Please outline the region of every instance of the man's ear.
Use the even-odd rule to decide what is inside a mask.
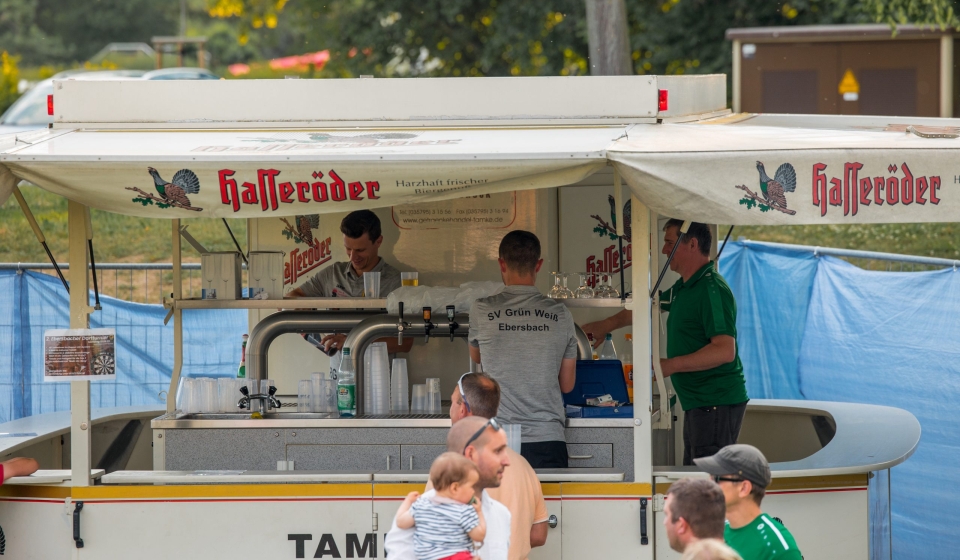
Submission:
[[[544,259],[539,259],[536,265],[535,269],[535,273],[539,273],[540,270],[544,261],[542,260]]]
[[[749,496],[752,490],[752,482],[748,480],[744,480],[741,484],[739,490],[739,495],[741,498],[745,498]]]
[[[375,248],[379,248],[381,245],[383,241],[383,237],[381,234],[373,244]]]
[[[506,273],[507,269],[506,263],[504,259],[500,258],[498,258],[498,262],[501,273],[504,274]]]

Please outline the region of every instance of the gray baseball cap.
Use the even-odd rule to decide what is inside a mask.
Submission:
[[[760,450],[753,446],[745,444],[734,444],[722,448],[719,452],[712,456],[694,459],[694,463],[704,471],[712,475],[734,475],[750,481],[754,485],[765,488],[771,483],[771,473],[768,462]]]

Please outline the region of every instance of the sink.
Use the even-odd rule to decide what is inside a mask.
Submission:
[[[267,413],[262,413],[262,419],[268,420],[273,419],[301,420],[324,419],[339,419],[338,413],[316,413],[284,412],[280,413],[272,412]],[[242,413],[199,413],[181,414],[177,415],[176,420],[247,420],[251,419],[251,413],[246,412]]]

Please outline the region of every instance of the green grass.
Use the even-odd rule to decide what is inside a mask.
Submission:
[[[102,263],[125,262],[170,262],[172,255],[172,231],[171,220],[141,218],[111,213],[93,209],[91,218],[94,234],[93,240],[96,260]],[[40,227],[55,258],[60,262],[68,262],[68,216],[67,199],[32,186],[22,186],[21,190]],[[0,209],[0,262],[48,262],[47,256],[36,239],[15,198],[11,197]],[[235,247],[220,219],[184,219],[180,223],[190,226],[189,232],[210,251],[231,250]],[[246,219],[227,219],[241,246],[246,250]],[[199,262],[199,255],[184,241],[183,246],[183,262]]]
[[[743,226],[735,228],[731,239],[745,238],[751,240],[882,252],[953,259],[960,259],[960,223],[927,223],[923,224],[868,224],[846,225],[778,226]],[[718,235],[723,238],[730,226],[720,226]]]

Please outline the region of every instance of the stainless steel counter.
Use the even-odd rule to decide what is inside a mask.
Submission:
[[[249,414],[166,414],[150,421],[153,429],[229,429],[246,428],[250,429],[297,428],[450,428],[450,418],[444,415],[390,416],[351,418],[339,418],[335,414],[282,412],[265,414],[263,419],[252,419]],[[638,421],[630,418],[602,419],[584,418],[568,418],[565,426],[569,428],[631,428]]]

